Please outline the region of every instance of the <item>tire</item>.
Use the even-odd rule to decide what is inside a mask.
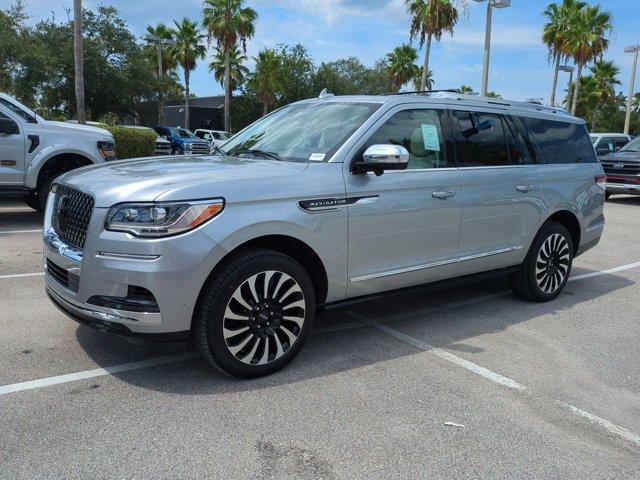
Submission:
[[[24,200],[27,205],[31,208],[39,212],[44,212],[50,189],[53,182],[61,173],[57,173],[47,178],[38,186],[36,190],[25,195]]]
[[[176,147],[172,149],[172,155],[183,155],[184,153],[183,149],[179,147]]]
[[[510,281],[513,291],[520,297],[538,302],[546,302],[554,299],[562,292],[570,276],[574,252],[573,242],[570,233],[562,224],[555,222],[550,222],[543,225],[536,236],[519,271],[510,276]]]
[[[228,261],[214,277],[204,287],[194,321],[194,334],[198,348],[208,363],[230,375],[243,378],[254,378],[268,375],[284,367],[296,356],[306,341],[314,323],[316,303],[314,289],[308,274],[299,263],[287,256],[271,250],[259,249],[244,252]]]

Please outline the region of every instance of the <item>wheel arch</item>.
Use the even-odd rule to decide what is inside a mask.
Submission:
[[[81,166],[85,166],[100,163],[88,153],[79,149],[65,149],[63,150],[56,150],[45,152],[33,159],[29,165],[26,174],[26,186],[33,189],[37,189],[41,183],[49,174],[57,172],[65,172]]]
[[[577,253],[580,245],[581,235],[581,228],[580,223],[576,215],[569,210],[558,210],[548,217],[543,223],[543,225],[550,222],[556,222],[562,224],[569,232],[572,238],[574,250],[574,255]]]

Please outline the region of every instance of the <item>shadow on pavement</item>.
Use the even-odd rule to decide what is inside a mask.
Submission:
[[[615,275],[603,275],[597,279],[597,287],[580,288],[579,283],[571,283],[560,297],[553,302],[541,304],[528,302],[518,299],[505,289],[507,283],[502,280],[432,292],[425,290],[379,298],[348,306],[332,309],[317,319],[316,328],[325,328],[318,334],[312,335],[300,354],[287,368],[268,377],[254,380],[237,380],[218,372],[199,358],[113,375],[125,382],[147,389],[180,395],[206,395],[257,390],[320,378],[332,382],[331,375],[376,365],[384,370],[383,362],[417,353],[416,348],[378,331],[371,326],[331,331],[330,328],[356,321],[348,312],[353,311],[373,322],[402,321],[404,325],[416,324],[428,332],[426,341],[435,346],[443,347],[481,335],[504,330],[514,325],[545,315],[556,315],[580,303],[598,298],[636,283],[624,277]],[[112,365],[103,363],[105,357],[114,360],[113,350],[119,351],[142,348],[132,345],[123,345],[122,341],[111,336],[85,327],[78,327],[76,334],[79,344],[96,363],[104,367]],[[474,304],[485,303],[495,309],[495,315],[472,316]],[[447,310],[447,315],[438,314],[438,309]],[[465,345],[459,345],[458,351],[465,352]],[[517,308],[518,315],[508,314]],[[452,320],[451,312],[457,312]]]
[[[640,195],[634,196],[618,196],[614,195],[607,200],[607,203],[626,205],[640,206]]]
[[[16,196],[0,196],[0,231],[5,230],[37,229],[42,228],[43,222],[43,214],[35,211],[22,202],[21,198]]]

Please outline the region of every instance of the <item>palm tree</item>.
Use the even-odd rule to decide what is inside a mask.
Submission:
[[[230,91],[232,92],[245,82],[245,80],[249,73],[249,69],[242,63],[247,60],[247,56],[241,53],[237,45],[235,45],[230,52]],[[216,52],[212,60],[209,65],[209,71],[214,73],[214,77],[224,88],[225,58],[225,51],[216,48]]]
[[[387,67],[387,73],[391,76],[393,85],[396,91],[400,91],[401,87],[409,81],[419,75],[420,69],[415,63],[418,58],[417,50],[412,46],[404,43],[402,46],[394,48],[394,50],[386,56],[388,64]]]
[[[595,122],[594,118],[596,114],[599,100],[598,87],[595,78],[591,75],[587,75],[580,78],[579,94],[577,103],[576,112],[584,118],[592,118],[591,132],[595,131]],[[572,88],[575,89],[575,83]]]
[[[171,53],[175,58],[178,64],[183,68],[185,84],[185,128],[189,129],[189,100],[190,92],[189,88],[190,74],[195,68],[198,60],[205,57],[206,50],[205,46],[201,43],[205,37],[200,31],[197,23],[185,17],[180,23],[173,21],[176,27],[175,36],[175,45],[170,47]]]
[[[158,64],[158,77],[160,80],[158,83],[158,119],[159,125],[164,125],[164,93],[163,88],[164,84],[161,77],[176,69],[177,65],[176,59],[172,54],[172,49],[162,48],[163,45],[174,41],[175,31],[168,27],[163,23],[159,23],[156,27],[149,25],[146,27],[147,33],[154,39],[146,39],[149,43],[148,47],[146,51],[150,60]]]
[[[571,110],[571,114],[574,116],[576,111],[582,70],[586,64],[601,56],[608,47],[608,40],[606,37],[612,29],[612,17],[610,13],[601,11],[599,6],[587,6],[576,14],[569,27],[567,34],[566,46],[567,51],[576,63],[577,73]]]
[[[254,92],[263,105],[263,116],[268,113],[268,107],[276,102],[278,94],[282,92],[284,85],[284,74],[282,60],[281,56],[273,49],[265,49],[258,54],[258,57],[253,57],[256,63],[255,70],[249,81],[249,89]]]
[[[417,91],[432,90],[434,81],[433,78],[433,71],[428,69],[426,83],[424,87],[422,85],[422,70],[418,68],[417,73],[413,80],[414,88]]]
[[[246,41],[254,35],[257,12],[249,7],[243,7],[244,0],[204,0],[203,17],[203,25],[207,30],[209,43],[215,38],[219,49],[223,51],[225,56],[224,88],[225,92],[224,113],[224,123],[226,131],[230,131],[231,66],[231,50],[240,42],[246,54]]]
[[[422,70],[422,76],[419,90],[426,90],[428,82],[429,62],[429,58],[432,39],[434,36],[437,41],[440,41],[442,34],[446,31],[453,35],[453,29],[458,19],[458,12],[454,4],[451,0],[405,0],[407,5],[407,9],[412,18],[411,23],[410,38],[412,42],[415,38],[419,36],[419,44],[422,49],[424,45],[426,36],[426,43],[424,63]]]
[[[551,106],[554,106],[557,87],[558,73],[561,59],[567,56],[567,32],[577,13],[586,6],[585,2],[574,0],[563,0],[562,4],[552,3],[548,5],[543,14],[548,20],[543,29],[542,37],[543,43],[549,48],[549,58],[554,60],[554,71],[550,101]]]
[[[489,91],[488,93],[487,91],[486,97],[491,98],[495,98],[499,99],[503,97],[495,91]]]
[[[621,83],[617,78],[621,70],[615,65],[613,61],[602,61],[598,61],[589,69],[593,77],[595,84],[595,90],[597,97],[597,106],[593,109],[591,131],[595,131],[596,122],[598,113],[598,106],[608,103],[615,99],[616,94],[615,89],[615,85],[621,85]]]
[[[83,44],[82,25],[83,21],[82,0],[74,0],[74,23],[73,27],[74,37],[74,83],[76,100],[77,120],[79,124],[86,124],[85,96],[84,85]]]
[[[477,92],[474,91],[472,87],[466,85],[462,85],[459,89],[459,90],[461,94],[472,95],[477,95]]]

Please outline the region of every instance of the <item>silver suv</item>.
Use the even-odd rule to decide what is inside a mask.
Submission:
[[[56,180],[49,196],[44,225],[44,250],[47,292],[54,303],[78,322],[123,336],[168,341],[193,338],[207,361],[233,376],[256,377],[276,371],[294,358],[310,333],[316,312],[326,305],[391,290],[454,279],[468,281],[498,274],[508,275],[516,294],[534,301],[550,301],[561,292],[569,277],[573,259],[598,243],[604,227],[605,178],[582,121],[557,108],[451,94],[330,97],[302,101],[279,109],[238,133],[214,155],[117,162],[73,171]]]

